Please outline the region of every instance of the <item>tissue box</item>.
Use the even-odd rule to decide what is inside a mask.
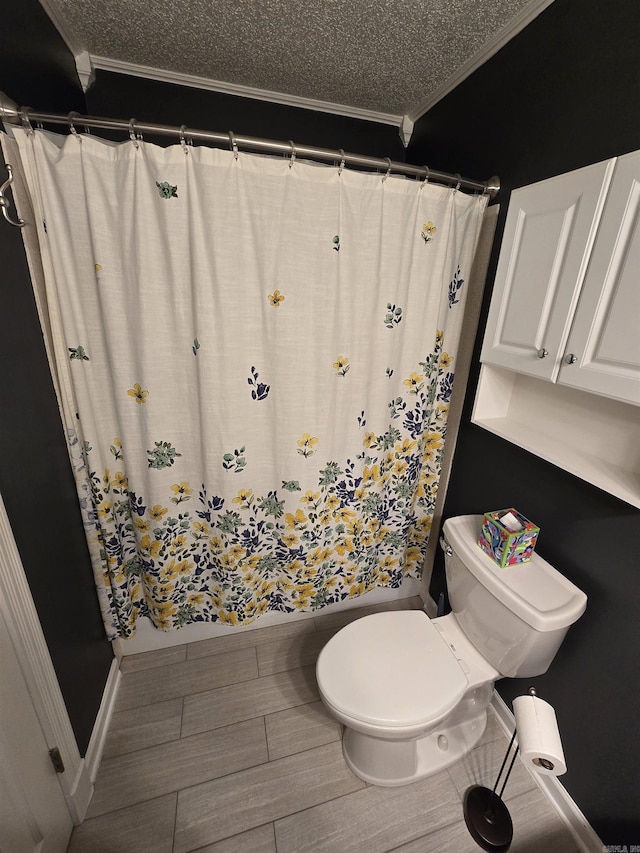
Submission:
[[[539,527],[512,508],[484,514],[481,533],[478,542],[479,546],[501,567],[523,563],[531,560],[533,552],[539,532]],[[508,512],[517,519],[522,529],[514,531],[510,530],[501,520]]]

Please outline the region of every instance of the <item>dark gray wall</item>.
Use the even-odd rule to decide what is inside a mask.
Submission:
[[[469,422],[479,371],[479,354],[510,189],[640,148],[640,17],[636,4],[627,0],[556,0],[536,20],[417,123],[407,160],[483,179],[497,172],[502,180],[501,213],[459,439],[445,509],[445,517],[514,506],[542,527],[537,551],[586,592],[590,600],[584,617],[572,628],[546,676],[525,681],[505,680],[498,683],[499,693],[509,702],[532,684],[556,707],[569,769],[562,782],[606,844],[640,844],[639,776],[640,742],[636,734],[640,680],[638,657],[638,614],[640,610],[640,511]],[[445,586],[440,557],[431,583],[435,599]]]
[[[81,754],[86,751],[113,655],[102,624],[72,474],[36,310],[20,231],[0,219],[0,266],[2,282],[0,301],[0,447],[0,488]],[[37,0],[5,0],[2,5],[3,59],[0,68],[0,89],[19,104],[56,112],[85,111],[84,99],[77,79],[73,59]]]

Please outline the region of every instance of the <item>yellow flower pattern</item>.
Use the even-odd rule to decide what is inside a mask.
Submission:
[[[147,390],[143,390],[140,384],[136,383],[133,388],[128,390],[127,394],[135,399],[136,403],[141,404],[146,403],[149,393]]]
[[[252,491],[248,489],[241,489],[237,494],[232,500],[232,503],[239,504],[241,509],[248,509],[250,505],[252,498]]]
[[[122,610],[119,627],[122,637],[133,633],[137,615],[147,615],[160,630],[171,630],[193,621],[217,621],[232,626],[246,624],[269,610],[304,611],[362,595],[378,586],[398,587],[406,574],[420,576],[435,500],[453,377],[453,357],[444,351],[444,331],[438,329],[431,353],[402,379],[395,379],[395,395],[388,408],[388,424],[382,429],[369,428],[360,433],[359,452],[344,461],[327,461],[316,468],[315,481],[282,480],[282,488],[262,493],[246,485],[224,499],[178,476],[148,503],[132,489],[122,442],[114,437],[109,453],[118,461],[115,474],[106,469],[91,476],[95,522],[103,556],[105,590],[116,602],[128,600],[118,590],[125,590],[134,607]],[[147,450],[151,477],[173,467],[179,473],[182,457],[170,441],[153,441],[154,451]],[[245,444],[240,442],[236,451],[224,454],[222,470],[240,475],[247,468]],[[306,431],[295,442],[295,451],[307,460],[323,446],[319,436]],[[136,382],[126,393],[141,406],[147,403],[149,392]],[[256,400],[266,398],[269,386],[260,385],[254,367],[249,380]],[[350,358],[340,354],[332,364],[336,375],[343,378],[351,368]],[[388,326],[397,326],[404,314],[390,303]],[[277,289],[268,296],[271,306],[278,307],[285,298]],[[358,429],[373,420],[359,405]],[[437,228],[428,222],[424,232],[431,240]]]
[[[409,388],[409,393],[417,394],[421,391],[424,386],[424,376],[421,374],[411,373],[410,377],[404,380],[403,384]]]
[[[430,219],[423,227],[421,234],[422,238],[424,239],[425,243],[432,241],[437,230],[437,229],[433,222]]]
[[[188,482],[180,482],[182,483],[172,485],[171,489],[174,493],[170,500],[174,503],[177,504],[190,499],[190,498],[193,493],[193,489],[190,488]]]
[[[316,452],[314,447],[318,442],[318,437],[313,437],[308,433],[304,433],[301,439],[297,441],[298,447],[298,453],[305,457],[308,457],[312,455]]]
[[[341,377],[346,375],[350,368],[350,359],[345,356],[338,356],[335,363],[333,365],[334,370],[336,371],[336,375]]]

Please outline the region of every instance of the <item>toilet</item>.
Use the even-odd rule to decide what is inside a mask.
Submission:
[[[343,744],[344,759],[355,774],[370,784],[385,786],[404,785],[437,772],[463,757],[478,742],[484,731],[495,681],[502,677],[529,678],[547,671],[570,625],[580,617],[586,608],[587,596],[536,553],[529,562],[501,569],[477,544],[482,521],[480,514],[447,519],[440,542],[445,554],[445,570],[452,613],[431,620],[424,611],[386,611],[365,616],[344,627],[325,645],[318,658],[316,670],[319,693],[328,711],[344,725]]]

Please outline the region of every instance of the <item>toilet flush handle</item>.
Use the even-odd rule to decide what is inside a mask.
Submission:
[[[446,557],[452,557],[453,551],[451,547],[444,537],[445,536],[441,535],[439,542],[442,549]]]

